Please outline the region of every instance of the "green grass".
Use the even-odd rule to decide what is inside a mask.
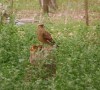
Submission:
[[[100,79],[100,61],[99,63],[100,57],[100,30],[100,25],[99,23],[94,26],[91,26],[87,28],[83,23],[77,23],[71,22],[66,25],[64,24],[54,24],[53,26],[50,24],[45,25],[48,27],[50,32],[51,32],[53,37],[59,45],[59,47],[55,53],[54,55],[55,57],[57,68],[57,72],[56,77],[50,78],[47,80],[45,80],[41,78],[43,74],[40,68],[36,69],[29,63],[29,49],[32,44],[40,44],[37,40],[36,31],[36,25],[25,25],[20,27],[8,25],[2,26],[0,30],[0,43],[1,41],[0,48],[0,90],[74,90],[99,90],[100,86],[99,87]],[[37,77],[38,73],[40,75]],[[53,28],[54,30],[51,29]]]
[[[53,56],[55,59],[57,67],[56,75],[57,76],[48,78],[48,80],[43,79],[43,76],[47,75],[46,74],[46,72],[40,67],[36,68],[29,63],[29,58],[30,54],[29,50],[31,45],[36,44],[36,45],[41,43],[37,40],[36,30],[37,28],[37,24],[28,24],[21,26],[17,26],[9,24],[1,26],[0,24],[0,90],[99,90],[100,88],[100,59],[100,21],[96,20],[88,27],[81,21],[82,22],[78,22],[69,18],[67,24],[65,24],[63,18],[61,19],[56,21],[43,20],[46,22],[44,22],[49,31],[52,35],[54,39],[59,46],[55,52],[54,51]],[[16,0],[14,4],[15,4],[15,9],[22,10],[27,10],[32,9],[37,10],[40,8],[39,7],[36,1],[32,0],[24,2],[26,0]],[[91,3],[90,10],[96,11],[98,12],[99,11],[99,7],[95,7],[97,3],[93,6],[93,2],[96,0],[92,0]],[[64,3],[63,5],[66,5],[65,1],[59,0],[58,4],[61,5],[60,3]],[[1,0],[0,2],[2,2],[6,3],[5,0]],[[76,7],[77,9],[77,6],[73,6],[73,2],[72,4],[73,7],[70,8]],[[63,7],[61,10],[65,10]],[[60,8],[63,6],[59,6]],[[23,6],[22,4],[23,1]]]

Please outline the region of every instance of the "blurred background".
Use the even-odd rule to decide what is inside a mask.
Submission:
[[[43,23],[43,19],[42,14],[44,13],[48,13],[49,15],[50,20],[52,20],[52,22],[63,21],[65,23],[69,22],[71,20],[78,21],[82,21],[84,22],[86,16],[85,15],[85,1],[89,2],[88,3],[88,8],[89,18],[89,22],[92,23],[99,20],[97,19],[100,19],[100,0],[91,0],[93,1],[87,0],[44,0],[44,3],[43,0],[0,0],[0,3],[4,5],[4,10],[6,6],[6,10],[7,8],[6,12],[9,12],[10,15],[11,11],[11,8],[13,8],[13,12],[15,17],[17,21],[34,22],[38,22],[42,20]]]

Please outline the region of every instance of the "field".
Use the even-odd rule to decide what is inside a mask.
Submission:
[[[43,21],[47,29],[52,35],[52,36],[56,42],[59,46],[52,56],[54,57],[56,64],[57,68],[55,77],[49,77],[47,80],[42,78],[45,74],[45,73],[41,68],[41,67],[36,68],[32,65],[29,62],[29,58],[30,54],[29,50],[31,45],[40,43],[37,39],[36,31],[37,29],[37,22],[33,24],[31,23],[27,23],[21,26],[14,25],[12,24],[0,25],[0,90],[99,90],[100,88],[100,35],[100,18],[99,14],[100,8],[99,3],[100,5],[100,0],[97,1],[93,0],[90,3],[89,9],[90,15],[89,13],[90,19],[90,25],[86,27],[85,22],[83,17],[82,20],[80,16],[84,17],[83,12],[83,7],[80,8],[79,9],[76,2],[69,2],[77,6],[70,7],[72,6],[65,7],[65,1],[61,0],[58,1],[59,7],[59,11],[49,17],[44,17]],[[30,12],[32,9],[34,13],[39,12],[39,7],[38,2],[35,1],[37,0],[26,0],[26,2],[23,0],[16,0],[15,7],[13,8],[17,9],[16,17],[19,19],[23,17],[25,18],[33,16],[30,16],[35,14]],[[19,15],[19,12],[24,12],[30,11],[28,15],[23,16],[23,13]],[[5,0],[1,0],[2,2],[7,3]],[[66,11],[65,8],[70,9]],[[78,5],[83,5],[83,3],[79,4]],[[23,6],[20,4],[23,3]],[[74,11],[74,14],[71,13]],[[79,0],[80,3],[81,0]],[[30,1],[29,3],[27,2]],[[92,4],[95,3],[94,5]]]

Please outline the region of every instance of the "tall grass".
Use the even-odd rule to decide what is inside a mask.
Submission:
[[[51,33],[54,39],[59,46],[53,55],[54,55],[57,67],[56,73],[56,77],[50,77],[46,80],[42,78],[46,74],[42,68],[36,68],[29,63],[29,49],[31,45],[36,44],[40,44],[40,43],[37,39],[36,30],[38,25],[34,24],[27,24],[22,26],[18,26],[10,24],[5,25],[1,26],[0,24],[0,90],[99,90],[100,88],[100,59],[100,21],[94,21],[93,25],[88,27],[84,25],[84,23],[71,20],[66,23],[68,24],[65,24],[63,20],[60,21],[56,21],[51,23],[50,21],[45,22],[49,32]],[[16,2],[15,8],[18,8],[19,10],[28,8],[29,9],[33,9],[33,8],[37,2],[33,0],[28,1],[29,3],[28,7],[25,6],[27,6],[24,0],[18,0],[14,1]],[[62,0],[59,0],[60,3],[62,3]],[[22,1],[24,2],[22,6]],[[35,7],[38,8],[38,7],[39,6]],[[33,2],[32,4],[31,1]],[[65,5],[65,0],[64,3]]]
[[[53,37],[59,45],[59,47],[55,53],[55,58],[57,66],[57,72],[55,77],[50,78],[47,80],[45,80],[41,78],[43,74],[40,68],[37,69],[33,67],[33,66],[29,64],[29,49],[32,44],[40,44],[37,40],[36,31],[36,25],[25,25],[20,27],[16,26],[7,25],[0,27],[0,43],[1,41],[0,48],[0,89],[3,90],[9,90],[7,89],[14,90],[12,89],[19,90],[46,90],[74,90],[72,89],[79,90],[99,90],[100,86],[99,87],[100,79],[100,61],[99,63],[100,55],[100,46],[99,48],[100,42],[100,31],[99,33],[100,28],[100,24],[98,23],[97,25],[88,27],[88,29],[82,22],[81,24],[77,23],[75,25],[72,21],[72,23],[68,23],[67,25],[63,24],[59,24],[59,23],[52,26],[51,24],[47,24],[46,26],[48,27],[50,32],[51,32]]]

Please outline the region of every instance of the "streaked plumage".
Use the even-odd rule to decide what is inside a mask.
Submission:
[[[48,44],[52,46],[53,45],[55,44],[54,40],[52,38],[50,33],[46,31],[44,26],[45,25],[42,24],[38,25],[37,33],[38,39],[38,40],[44,44]]]

